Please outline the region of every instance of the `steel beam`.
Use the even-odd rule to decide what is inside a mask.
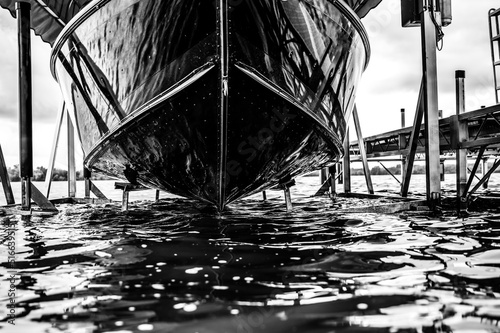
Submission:
[[[422,40],[422,58],[424,79],[423,81],[424,85],[423,104],[425,124],[426,169],[426,185],[428,205],[433,208],[440,204],[441,189],[440,178],[440,159],[439,126],[438,93],[437,74],[436,27],[433,22],[434,8],[434,1],[428,0],[421,0],[423,4],[423,10],[421,14],[421,18],[422,26],[421,30]]]
[[[4,192],[7,204],[15,204],[15,201],[10,181],[8,173],[8,171],[4,158],[2,150],[0,145],[0,181],[3,187]]]
[[[404,171],[402,172],[404,176],[401,186],[401,197],[407,197],[412,174],[413,167],[418,146],[418,140],[420,133],[424,111],[423,110],[423,102],[422,104],[424,84],[422,79],[420,88],[419,93],[413,126],[409,142],[409,151],[407,155],[406,167]]]
[[[400,180],[384,165],[381,161],[377,162],[382,166],[385,171],[391,176],[400,184],[401,184]]]
[[[372,195],[374,193],[369,166],[366,153],[365,146],[362,133],[358,114],[357,110],[357,106],[355,104],[353,112],[353,117],[356,133],[358,140],[358,146],[362,161],[364,174],[368,192]]]
[[[463,148],[471,148],[471,149],[480,147],[481,146],[486,146],[500,143],[500,137],[493,137],[489,138],[484,138],[463,142],[461,146]]]
[[[468,197],[475,193],[476,190],[488,180],[492,173],[496,171],[496,170],[500,165],[500,159],[498,160],[496,160],[492,167],[485,175],[474,187],[470,192],[468,195]]]
[[[108,199],[99,189],[90,179],[90,191],[99,199],[104,200],[108,200]]]
[[[463,193],[462,194],[462,198],[467,198],[467,192],[468,192],[473,180],[475,176],[480,162],[483,156],[486,146],[482,146],[479,151],[474,165],[469,177]]]
[[[314,197],[322,196],[328,193],[332,196],[336,196],[336,165],[334,165],[329,167],[322,170],[326,173],[326,177],[322,183],[321,182],[321,186],[319,189],[313,196]]]
[[[488,157],[484,157],[482,161],[482,176],[485,177],[488,171],[488,165],[487,160],[488,162]],[[489,178],[487,178],[483,184],[483,188],[485,189],[489,188],[488,187]]]
[[[38,190],[34,184],[30,183],[30,189],[33,200],[38,206],[40,208],[44,211],[56,212],[58,211],[56,207]]]
[[[56,121],[56,127],[54,135],[51,153],[48,167],[47,172],[45,179],[46,197],[49,198],[51,187],[54,167],[55,161],[57,154],[58,147],[63,118],[65,111],[65,106],[64,102],[58,113]]]

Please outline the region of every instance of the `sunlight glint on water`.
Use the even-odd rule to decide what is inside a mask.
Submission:
[[[52,217],[37,217],[3,216],[3,245],[0,249],[0,314],[2,331],[55,332],[403,332],[500,332],[500,228],[495,215],[498,208],[460,220],[453,216],[430,218],[422,214],[401,214],[341,213],[338,209],[365,204],[367,200],[311,198],[318,186],[317,177],[304,177],[293,190],[294,211],[286,214],[281,193],[277,191],[268,192],[268,201],[262,202],[260,194],[233,204],[227,212],[217,216],[211,209],[194,202],[163,195],[161,202],[146,201],[154,198],[153,191],[132,193],[131,198],[136,199],[129,212],[120,212],[120,204],[59,206],[61,213]],[[16,267],[12,270],[8,264],[6,225],[17,223],[16,242]],[[16,278],[15,327],[7,322],[9,312],[8,279],[14,269]],[[380,187],[397,193],[397,182],[388,178]],[[110,182],[98,184],[107,195],[112,186]],[[363,183],[359,180],[353,191],[364,191]],[[122,195],[116,190],[115,200]]]

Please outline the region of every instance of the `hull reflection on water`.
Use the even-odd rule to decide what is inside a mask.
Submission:
[[[61,206],[57,216],[23,218],[9,215],[1,220],[4,225],[17,224],[16,285],[16,324],[13,331],[40,332],[225,332],[318,333],[499,332],[500,284],[498,215],[483,218],[473,215],[465,219],[452,216],[391,215],[344,213],[335,208],[346,205],[359,207],[364,200],[298,197],[293,214],[286,213],[280,199],[271,197],[266,203],[257,196],[241,199],[217,217],[212,207],[185,199],[163,199],[158,202],[135,202],[129,212],[121,212],[119,204]],[[0,329],[12,327],[7,323],[9,300],[6,287],[13,269],[5,259],[1,264]],[[316,185],[312,180],[299,179],[299,186],[312,192]],[[7,245],[0,248],[0,257],[8,258]],[[490,212],[498,214],[500,210],[495,208]]]
[[[369,58],[369,46],[365,32],[357,16],[343,1],[299,0],[279,1],[263,0],[227,1],[178,0],[173,1],[135,0],[124,1],[96,0],[79,13],[62,32],[55,44],[52,55],[52,70],[61,86],[66,103],[76,124],[86,158],[85,163],[90,168],[151,187],[211,203],[222,209],[229,202],[281,183],[289,179],[331,163],[341,154],[347,120],[353,108],[356,85]]]

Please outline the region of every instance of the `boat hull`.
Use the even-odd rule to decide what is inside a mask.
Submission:
[[[137,0],[133,1],[96,1],[62,33],[53,50],[53,71],[61,86],[64,98],[77,128],[89,168],[155,188],[212,203],[221,209],[231,201],[284,182],[291,178],[332,163],[341,155],[347,120],[353,107],[356,84],[367,61],[367,43],[357,21],[343,5],[335,5],[326,0],[290,0],[285,2],[265,0],[214,1],[190,0],[166,1]]]

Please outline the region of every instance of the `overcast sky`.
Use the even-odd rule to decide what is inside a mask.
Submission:
[[[381,4],[363,20],[370,38],[372,50],[370,65],[364,74],[359,88],[357,101],[363,135],[366,136],[400,128],[400,109],[404,107],[407,111],[406,125],[412,125],[421,77],[420,28],[401,28],[400,0],[383,0]],[[438,53],[439,89],[439,106],[446,117],[455,113],[455,88],[454,73],[456,69],[466,70],[466,98],[467,110],[474,110],[483,105],[494,105],[493,78],[491,64],[487,14],[489,9],[499,6],[499,0],[479,0],[473,1],[459,0],[453,2],[453,23],[445,29],[444,48]],[[7,10],[0,9],[0,144],[3,150],[7,165],[11,166],[19,163],[18,145],[17,56],[17,45],[16,22]],[[60,91],[49,70],[50,46],[34,36],[32,40],[33,68],[34,166],[47,165],[52,144],[56,117],[61,104]],[[61,137],[62,143],[56,167],[65,168],[65,138]],[[82,152],[78,152],[79,160]]]
[[[400,0],[383,0],[381,4],[366,17],[363,21],[370,37],[372,55],[369,67],[365,72],[358,90],[357,101],[363,136],[372,135],[399,128],[401,123],[400,118],[400,108],[406,108],[406,125],[410,126],[413,121],[422,73],[422,64],[420,28],[401,28]],[[473,1],[457,0],[452,2],[453,20],[451,25],[443,29],[445,34],[443,48],[438,54],[439,107],[445,117],[455,114],[455,70],[466,70],[466,100],[467,112],[477,109],[484,105],[488,106],[495,104],[493,77],[489,37],[488,10],[500,6],[499,0],[479,0]]]

